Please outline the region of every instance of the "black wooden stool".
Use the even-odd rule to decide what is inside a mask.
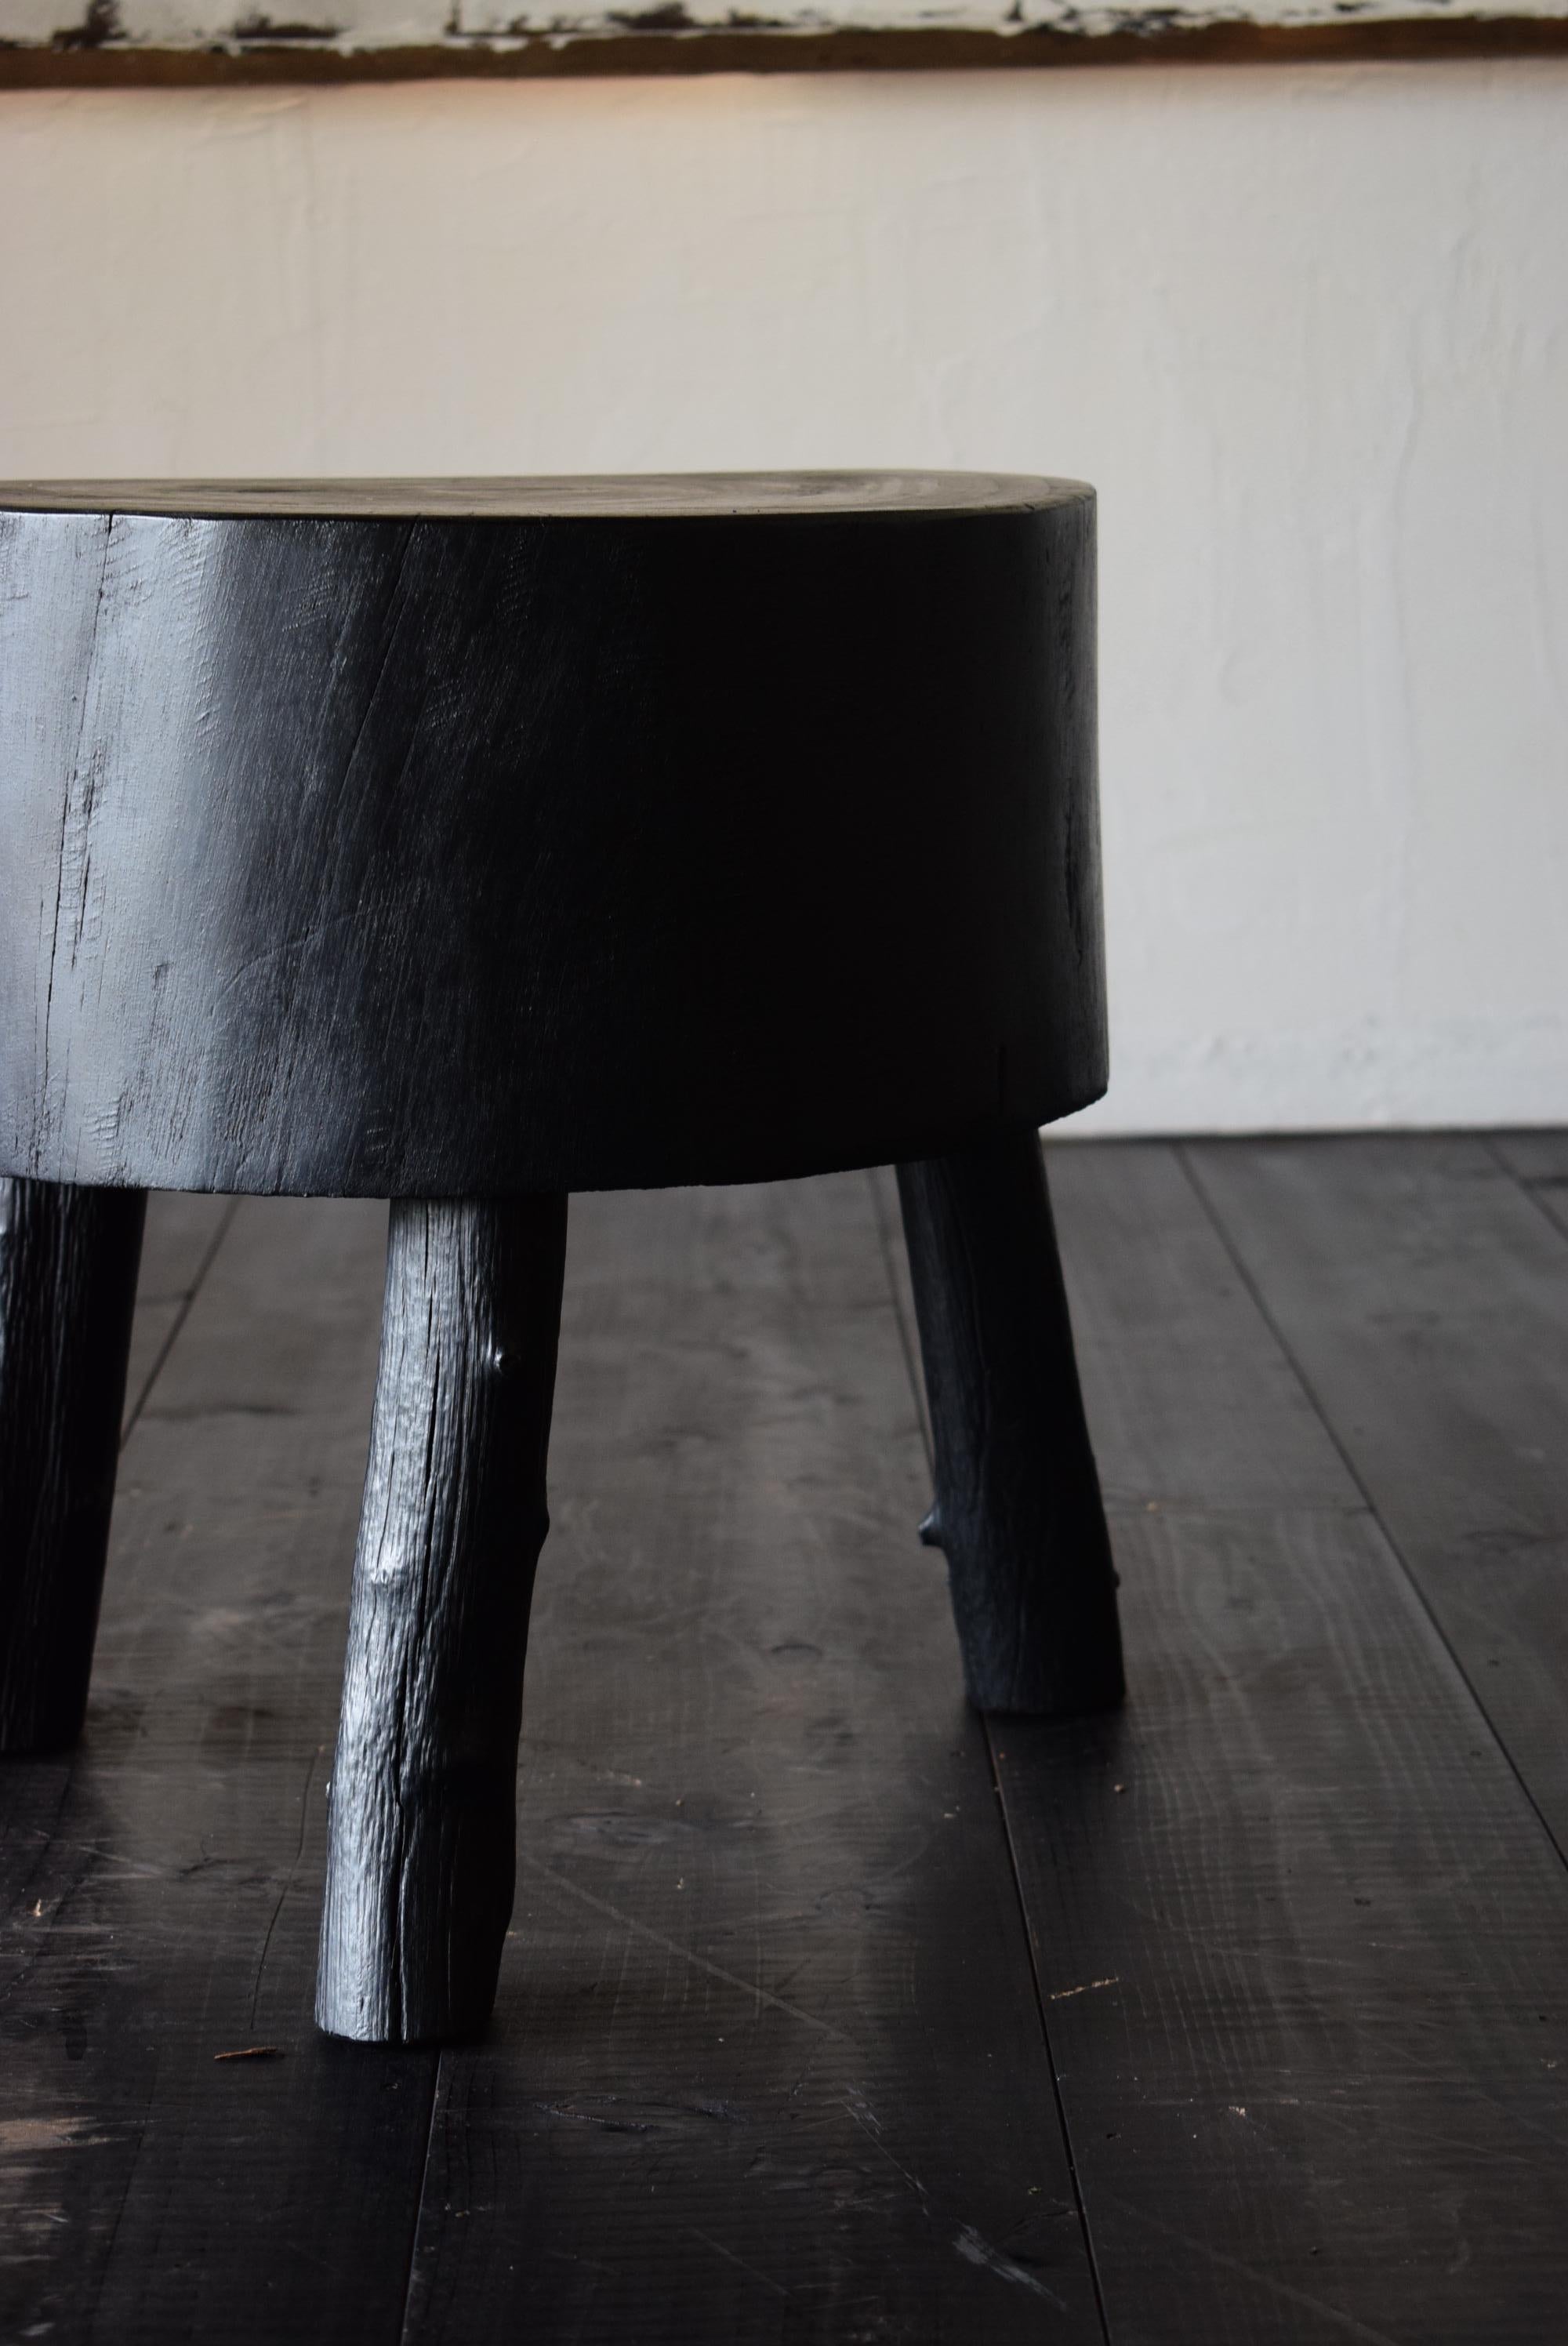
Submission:
[[[528,1605],[539,1547],[569,1190],[758,1179],[896,1161],[935,1434],[937,1501],[921,1535],[946,1549],[970,1696],[982,1708],[1063,1713],[1114,1704],[1122,1686],[1113,1572],[1078,1390],[1036,1127],[1099,1095],[1105,1064],[1095,792],[1094,505],[1081,484],[978,475],[809,475],[555,481],[0,487],[0,1748],[63,1747],[81,1729],[107,1539],[145,1193],[149,1188],[391,1198],[385,1314],[335,1768],[317,2018],[337,2035],[397,2043],[470,2034],[488,2014],[513,1895],[515,1773]]]

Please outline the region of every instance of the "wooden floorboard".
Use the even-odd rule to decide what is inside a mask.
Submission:
[[[1373,2339],[1410,2346],[1560,2341],[1568,2287],[1561,2162],[1568,2052],[1563,1990],[1568,1878],[1475,1704],[1169,1148],[1110,1145],[1054,1149],[1051,1162],[1093,1427],[1114,1505],[1132,1697],[1121,1719],[1063,1726],[993,1721],[999,1769],[1033,1932],[1053,2053],[1115,2346]]]
[[[366,2056],[317,2038],[310,2021],[321,1863],[322,1802],[374,1361],[384,1209],[260,1200],[243,1206],[187,1315],[125,1450],[88,1731],[70,1761],[8,1762],[4,1770],[4,2145],[0,2178],[9,2209],[0,2262],[0,2335],[121,2346],[222,2340],[239,2346],[397,2337],[428,2132],[433,2055]],[[168,1304],[168,1270],[189,1272],[191,1221],[176,1214],[149,1250],[153,1310]],[[262,2059],[217,2059],[259,2044],[277,2048]]]
[[[1558,1842],[1568,1852],[1568,1734],[1563,1733],[1568,1654],[1568,1256],[1559,1231],[1481,1137],[1405,1135],[1198,1144],[1185,1153],[1231,1248]]]
[[[384,1215],[357,1204],[153,1201],[100,1661],[82,1751],[0,1769],[0,2340],[444,2346],[1076,2340],[1121,2346],[1560,2346],[1568,2292],[1568,2049],[1563,1992],[1568,1876],[1545,1830],[1568,1699],[1561,1655],[1568,1139],[1513,1134],[1482,1140],[1061,1146],[1050,1157],[1091,1414],[1123,1573],[1131,1701],[1117,1719],[1049,1727],[966,1713],[939,1558],[912,1537],[928,1494],[891,1189],[885,1178],[575,1201],[547,1542],[525,1703],[519,1901],[492,2035],[443,2057],[328,2045],[311,2026],[325,1791],[375,1350]]]
[[[927,1497],[925,1460],[863,1178],[574,1202],[547,1542],[525,1698],[520,1902],[491,2042],[444,2059],[407,2337],[410,2346],[517,2336],[576,2341],[1098,2340],[1101,2335],[982,1729],[965,1708],[940,1564],[913,1536]]]

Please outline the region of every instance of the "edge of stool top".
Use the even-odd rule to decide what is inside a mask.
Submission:
[[[809,474],[504,481],[0,484],[0,1173],[80,1184],[437,1198],[775,1177],[942,1155],[1066,1114],[1104,1090],[1106,1061],[1095,797],[1094,493],[1081,484],[964,474]]]

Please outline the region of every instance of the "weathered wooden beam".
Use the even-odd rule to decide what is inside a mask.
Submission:
[[[1561,56],[1568,46],[1568,16],[1511,12],[1508,0],[1469,0],[1463,15],[1410,14],[1395,0],[1361,15],[1272,23],[1267,5],[1237,14],[1151,10],[1133,0],[1093,24],[1015,25],[1011,9],[993,22],[861,21],[847,7],[841,23],[738,22],[734,11],[708,23],[676,4],[634,13],[575,9],[539,32],[453,34],[444,5],[398,39],[353,41],[330,24],[275,28],[263,17],[197,29],[178,41],[127,40],[106,29],[105,0],[89,0],[77,26],[38,39],[25,22],[0,50],[0,88],[211,87],[484,79],[681,76],[721,73],[915,72],[1190,65],[1204,66]]]

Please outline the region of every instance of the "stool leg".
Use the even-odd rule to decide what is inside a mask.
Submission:
[[[898,1178],[934,1440],[936,1501],[920,1535],[945,1551],[970,1698],[980,1709],[1067,1715],[1114,1707],[1124,1693],[1115,1583],[1098,1480],[1086,1431],[1041,1147],[1032,1132],[958,1155],[899,1166]]]
[[[566,1198],[542,1195],[508,1201],[392,1202],[378,1387],[354,1576],[341,1717],[331,1790],[329,1868],[315,2016],[326,2032],[367,2042],[407,2044],[473,2035],[489,2015],[514,1892],[516,1770],[526,1633],[535,1568],[546,1533],[545,1474],[565,1255]]]
[[[147,1193],[0,1178],[0,1753],[56,1750],[76,1742],[84,1721],[113,1502],[131,1328]]]

